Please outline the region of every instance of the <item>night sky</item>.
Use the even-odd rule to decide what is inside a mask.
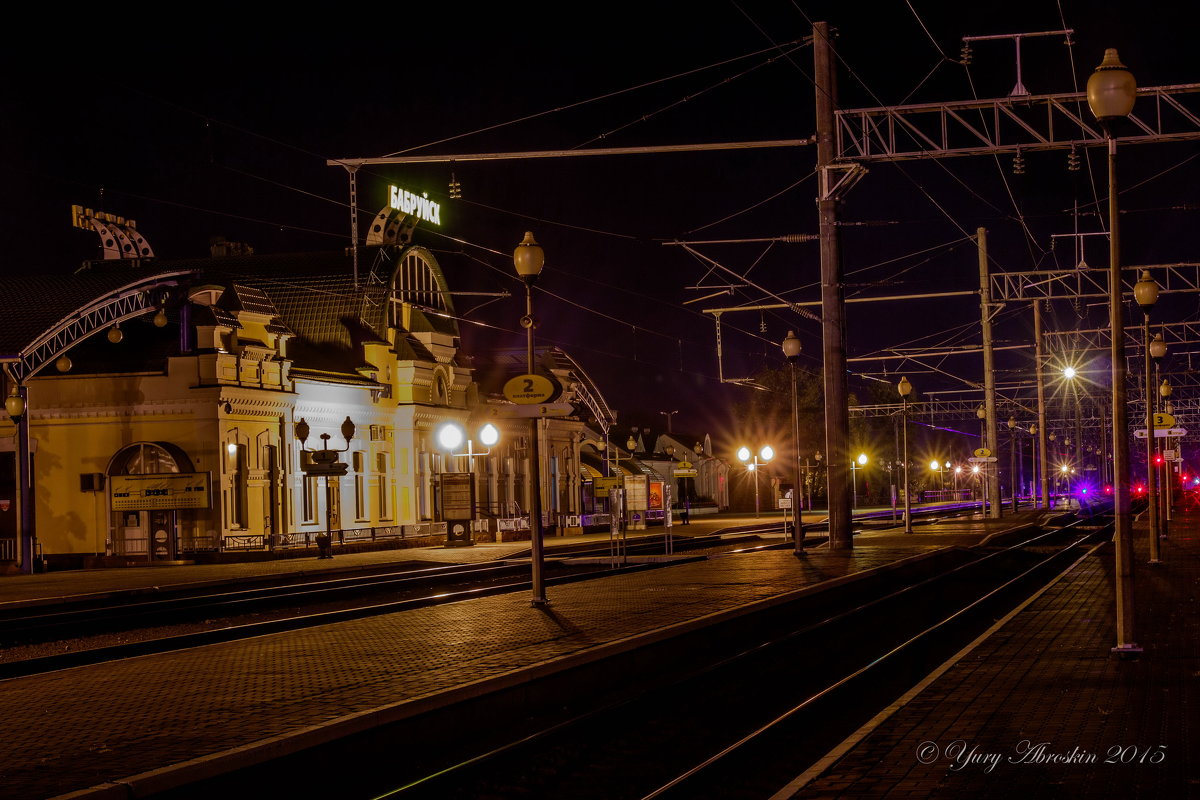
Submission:
[[[1072,1],[968,5],[924,2],[772,2],[753,3],[544,5],[507,4],[488,7],[332,6],[283,22],[230,7],[171,8],[169,16],[83,15],[77,19],[20,19],[8,29],[32,46],[5,52],[0,161],[8,245],[0,256],[3,274],[70,272],[96,253],[96,236],[70,227],[71,203],[130,217],[163,259],[204,256],[214,234],[272,253],[344,248],[350,243],[347,174],[325,160],[410,152],[467,153],[806,138],[814,133],[812,50],[801,42],[819,19],[837,28],[841,108],[1001,97],[1017,82],[1011,41],[976,42],[969,69],[958,63],[963,36],[1075,29],[1068,47],[1061,37],[1027,39],[1022,46],[1023,83],[1033,94],[1081,90],[1107,47],[1116,47],[1142,87],[1200,81],[1191,28],[1178,19],[1181,3]],[[701,432],[729,425],[731,403],[752,389],[719,384],[712,321],[701,309],[778,301],[753,287],[701,301],[704,286],[744,282],[665,242],[817,233],[813,147],[748,151],[363,168],[359,185],[362,229],[385,201],[389,181],[424,191],[444,203],[442,229],[418,228],[417,241],[437,253],[456,291],[513,293],[511,297],[456,296],[466,349],[523,345],[521,288],[512,273],[511,250],[532,229],[547,253],[537,298],[538,337],[563,347],[590,373],[622,417],[662,422],[658,412],[679,409],[675,429]],[[1020,176],[1006,156],[873,165],[840,211],[848,296],[978,289],[974,230],[987,227],[995,270],[1023,270],[1075,264],[1074,245],[1051,235],[1103,230],[1095,202],[1104,198],[1104,153],[1083,152],[1080,172],[1066,170],[1066,152],[1030,153]],[[1194,260],[1200,146],[1186,143],[1128,148],[1121,161],[1124,263]],[[978,304],[967,297],[848,307],[849,355],[866,355],[894,345],[978,343]],[[804,340],[803,369],[820,371],[820,324],[787,311],[725,314],[725,377],[745,377],[783,363],[778,344],[791,328]],[[701,253],[778,297],[817,300],[817,243],[698,245]],[[919,391],[960,388],[981,377],[982,359],[957,356],[931,369],[903,368]],[[1106,310],[1066,304],[1051,314],[1050,328],[1097,327]],[[1028,314],[1008,313],[997,320],[1000,343],[1030,341]],[[899,378],[875,363],[852,366],[851,390]],[[1163,304],[1171,322],[1195,317],[1195,299]],[[1104,240],[1093,237],[1084,258],[1095,267],[1106,263]],[[446,197],[452,173],[462,187],[461,201]]]

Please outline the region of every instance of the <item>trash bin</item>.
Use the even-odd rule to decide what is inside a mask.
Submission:
[[[333,558],[332,547],[332,541],[329,534],[323,532],[316,535],[316,541],[318,548],[318,559]]]

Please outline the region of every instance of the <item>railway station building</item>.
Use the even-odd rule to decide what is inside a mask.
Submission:
[[[15,571],[218,558],[229,551],[283,554],[310,547],[323,531],[341,545],[394,540],[398,546],[526,536],[532,489],[529,418],[516,416],[501,390],[507,377],[526,372],[525,353],[462,353],[450,287],[433,253],[417,245],[394,241],[347,252],[263,256],[222,245],[211,258],[168,262],[151,258],[117,258],[90,262],[73,276],[30,276],[3,281],[12,308],[24,309],[0,322],[0,347],[7,415],[0,417],[0,570]],[[615,416],[579,365],[556,347],[538,349],[539,373],[553,377],[572,412],[540,420],[542,506],[549,535],[579,530],[608,509],[585,499],[598,472],[584,457],[594,456]],[[467,433],[460,445],[439,444],[439,428],[455,422]],[[486,447],[477,433],[486,422],[499,429],[499,441]],[[467,502],[470,520],[456,516]]]

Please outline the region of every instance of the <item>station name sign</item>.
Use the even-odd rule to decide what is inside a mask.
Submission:
[[[434,224],[441,225],[440,216],[440,204],[429,200],[426,192],[418,195],[391,184],[389,188],[389,206],[403,213],[413,215],[420,219]]]

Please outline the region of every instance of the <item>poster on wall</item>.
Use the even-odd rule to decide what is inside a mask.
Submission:
[[[649,481],[648,510],[663,510],[663,481]]]
[[[210,472],[194,473],[171,473],[110,476],[109,483],[111,509],[115,511],[194,509],[211,507]]]

